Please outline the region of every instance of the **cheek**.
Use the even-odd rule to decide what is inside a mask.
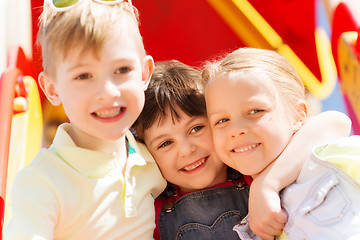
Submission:
[[[70,92],[65,92],[67,93],[62,93],[60,97],[62,100],[62,105],[64,109],[67,113],[70,112],[68,111],[77,113],[76,112],[80,113],[78,109],[85,110],[84,101],[87,103],[88,102],[84,99],[86,98],[79,97],[82,95],[73,94]],[[75,103],[77,104],[74,104]]]
[[[220,138],[216,138],[215,136],[214,143],[214,151],[217,156],[218,156],[221,161],[226,160],[224,141],[223,142]]]
[[[200,144],[210,152],[214,151],[214,144],[213,140],[214,140],[212,133],[209,129],[208,131],[201,136],[202,137],[197,140],[199,144]]]
[[[83,88],[78,88],[69,87],[65,88],[61,88],[58,92],[64,106],[69,106],[73,108],[77,106],[77,105],[81,105],[85,103],[90,103],[90,101],[95,98],[94,97],[93,93],[91,90],[93,89]]]
[[[169,181],[174,183],[174,179],[176,183],[176,177],[178,173],[173,164],[165,163],[160,163],[162,164],[158,165],[161,173],[165,179],[167,179]]]
[[[219,130],[215,130],[214,132],[213,130],[213,136],[212,136],[214,147],[216,151],[219,151],[221,148],[225,143],[225,133]]]
[[[175,169],[174,158],[172,158],[170,154],[165,154],[161,153],[163,154],[155,154],[153,155],[160,169],[160,170],[166,179]]]
[[[286,129],[282,129],[279,129],[279,131],[273,133],[268,135],[268,139],[269,147],[268,145],[269,151],[270,152],[271,152],[273,156],[271,157],[275,158],[282,152],[287,145],[291,138],[292,134],[292,133],[291,129],[287,129],[286,128],[284,124],[282,127]]]
[[[145,97],[144,92],[139,84],[132,84],[134,85],[130,86],[125,90],[123,90],[122,93],[121,93],[124,99],[125,97],[129,104],[132,104],[136,109],[141,111],[144,105],[145,99]]]

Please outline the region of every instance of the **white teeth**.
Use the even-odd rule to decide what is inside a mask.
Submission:
[[[95,115],[101,118],[110,118],[115,116],[119,114],[122,110],[121,106],[116,108],[110,108],[112,109],[96,112],[95,111]]]
[[[189,166],[182,168],[186,171],[190,171],[195,169],[201,165],[205,162],[205,158],[202,159],[202,160],[195,163]]]
[[[234,152],[238,153],[242,153],[247,151],[251,149],[256,147],[258,144],[253,144],[242,148],[236,149],[234,149]]]

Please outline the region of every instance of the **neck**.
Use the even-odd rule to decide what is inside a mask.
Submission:
[[[79,131],[74,131],[72,127],[71,126],[68,132],[68,133],[76,145],[78,147],[105,153],[114,153],[118,154],[127,152],[127,149],[125,135],[120,138],[116,140],[112,141],[111,140],[107,141],[82,133],[77,132]]]

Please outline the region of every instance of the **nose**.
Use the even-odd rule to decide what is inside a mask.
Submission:
[[[193,153],[194,153],[196,149],[196,145],[190,141],[184,141],[178,145],[178,155],[181,157],[185,157],[189,156]]]
[[[100,100],[111,99],[115,99],[119,97],[120,97],[121,93],[120,88],[112,79],[107,79],[101,84],[99,84],[98,97]]]
[[[245,123],[240,121],[232,121],[230,132],[231,137],[233,138],[246,134],[248,131],[248,129]]]

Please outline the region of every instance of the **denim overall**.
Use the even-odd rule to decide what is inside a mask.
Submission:
[[[242,183],[229,186],[223,186],[199,191],[187,194],[183,196],[175,202],[165,204],[161,210],[159,216],[158,224],[161,240],[187,239],[192,240],[199,240],[204,239],[208,240],[231,239],[238,239],[237,233],[232,230],[233,226],[243,219],[248,214],[248,206],[249,186]]]

